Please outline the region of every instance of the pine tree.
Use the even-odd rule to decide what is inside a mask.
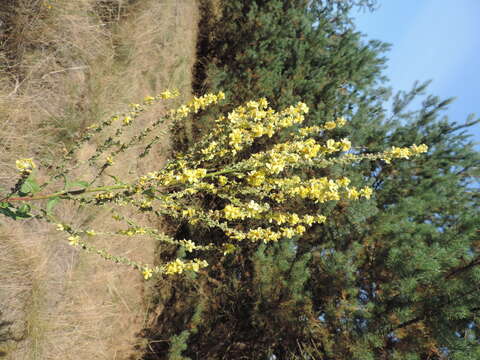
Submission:
[[[426,143],[430,148],[429,154],[421,159],[393,164],[362,164],[353,171],[362,172],[363,181],[370,183],[376,189],[376,197],[368,203],[334,208],[335,219],[314,234],[302,251],[317,251],[310,268],[311,274],[308,288],[316,302],[314,308],[326,319],[320,323],[331,333],[343,329],[335,338],[335,346],[329,350],[327,345],[322,356],[335,359],[351,357],[379,359],[474,358],[479,351],[478,340],[474,334],[476,328],[475,317],[479,309],[478,288],[480,277],[479,247],[480,207],[475,181],[479,174],[480,156],[464,131],[479,121],[471,119],[460,125],[439,118],[452,99],[441,101],[436,97],[428,96],[419,111],[407,111],[408,105],[427,88],[425,83],[395,97],[392,116],[387,119],[381,114],[377,119],[383,126],[368,126],[366,113],[358,112],[352,117],[351,130],[355,129],[356,139],[368,149],[402,145],[406,143]]]
[[[472,118],[459,125],[441,117],[451,101],[427,95],[419,111],[411,111],[409,105],[425,92],[428,84],[415,84],[412,91],[395,95],[392,112],[388,116],[385,106],[390,91],[382,86],[385,44],[375,41],[364,44],[352,25],[348,13],[353,5],[371,5],[364,2],[252,0],[223,2],[223,18],[213,26],[213,36],[202,45],[203,64],[210,64],[204,75],[209,88],[226,90],[233,106],[256,97],[266,96],[276,108],[302,99],[310,106],[309,122],[318,125],[341,115],[349,120],[349,126],[334,133],[339,138],[349,135],[358,152],[380,151],[389,147],[425,143],[431,147],[428,155],[413,161],[361,163],[352,168],[311,169],[325,176],[347,175],[358,185],[371,185],[376,189],[375,197],[368,201],[324,205],[323,211],[330,216],[328,224],[315,226],[302,238],[287,239],[270,246],[246,246],[238,253],[209,261],[213,266],[197,285],[177,287],[176,310],[158,319],[164,330],[171,324],[176,324],[169,336],[177,335],[175,345],[180,338],[187,345],[182,355],[205,359],[295,359],[480,359],[477,313],[480,309],[479,198],[474,179],[478,179],[480,159],[465,131],[479,121]],[[184,336],[178,318],[187,323],[194,312],[192,299],[198,291],[207,299],[202,308],[202,321],[195,320],[197,332]],[[221,239],[222,233],[206,233],[191,228],[195,235]],[[164,348],[157,348],[157,356],[167,356]],[[152,340],[168,340],[163,333]]]
[[[386,59],[377,55],[388,49],[388,45],[377,41],[362,44],[359,33],[346,23],[350,20],[344,15],[355,4],[373,6],[371,1],[320,1],[251,0],[247,1],[222,1],[222,16],[215,22],[206,26],[200,37],[199,56],[196,78],[205,81],[197,83],[197,90],[201,92],[206,88],[210,91],[222,90],[227,94],[228,104],[221,112],[255,98],[266,97],[274,108],[281,108],[303,100],[309,107],[311,121],[322,123],[340,115],[353,104],[360,103],[363,89],[383,80],[381,73]],[[348,91],[350,87],[357,92]]]

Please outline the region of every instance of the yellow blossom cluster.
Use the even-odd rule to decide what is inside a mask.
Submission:
[[[79,245],[80,239],[81,238],[77,235],[73,235],[69,237],[68,236],[69,244],[73,246]]]
[[[290,168],[295,168],[300,163],[314,164],[320,160],[328,163],[330,154],[338,152],[348,152],[351,148],[351,142],[347,139],[336,140],[328,139],[323,144],[312,138],[305,138],[308,134],[344,126],[346,121],[342,118],[327,122],[321,127],[300,128],[292,137],[291,141],[273,145],[270,150],[252,154],[248,159],[234,163],[219,171],[196,165],[206,164],[212,157],[216,160],[227,153],[233,154],[253,141],[255,137],[266,135],[271,136],[281,129],[301,122],[308,109],[305,104],[300,103],[279,113],[269,109],[266,100],[262,99],[257,102],[249,102],[243,107],[237,108],[227,116],[217,119],[217,127],[211,132],[215,134],[215,139],[206,143],[195,151],[179,156],[174,163],[167,167],[167,171],[150,173],[139,179],[139,187],[151,186],[152,182],[159,186],[175,186],[186,185],[185,189],[163,199],[171,205],[161,205],[172,213],[177,213],[193,224],[202,223],[222,227],[228,236],[237,240],[247,239],[251,240],[274,241],[281,238],[302,235],[311,224],[325,222],[326,216],[320,215],[291,213],[272,208],[269,202],[262,202],[255,199],[267,199],[283,205],[288,198],[311,200],[318,204],[343,198],[353,200],[371,197],[373,190],[367,186],[361,189],[350,185],[350,179],[344,177],[339,179],[319,178],[304,179],[297,176],[284,176],[285,172]],[[178,206],[180,200],[187,195],[191,196],[203,192],[214,194],[229,201],[223,209],[205,212],[192,206]],[[276,226],[272,227],[262,226],[248,229],[255,221]],[[236,199],[235,194],[254,196],[245,202]],[[391,156],[398,157],[404,154],[394,150]],[[345,159],[352,155],[352,159],[356,159],[354,155],[346,154]],[[193,161],[195,155],[199,156],[197,161]],[[243,226],[238,227],[238,222],[243,222]]]
[[[313,125],[315,126],[305,127],[301,128],[299,131],[300,136],[306,136],[310,135],[317,134],[324,130],[330,130],[343,127],[346,123],[346,119],[344,117],[340,117],[333,121],[327,121],[323,126]]]
[[[164,273],[168,275],[176,274],[180,274],[186,270],[197,272],[201,269],[208,266],[208,262],[204,260],[196,259],[192,261],[183,261],[177,258],[177,259],[171,262],[167,263],[164,267]]]
[[[289,226],[271,227],[259,227],[245,231],[241,231],[236,229],[231,228],[227,230],[227,235],[231,238],[239,241],[244,240],[269,242],[273,241],[277,241],[282,238],[289,238],[303,235],[307,228],[315,223],[322,223],[326,221],[326,217],[322,215],[312,215],[308,214],[304,216],[300,216],[295,213],[272,212],[263,217],[264,221],[274,222],[278,225],[287,225]]]
[[[111,199],[116,195],[112,192],[103,192],[98,194],[94,197],[98,200],[106,200]]]
[[[296,224],[298,225],[292,226],[280,227],[276,229],[269,227],[258,227],[254,229],[251,229],[245,232],[239,230],[233,229],[229,229],[226,231],[227,235],[232,239],[239,240],[249,240],[254,242],[261,241],[265,243],[277,241],[283,238],[291,238],[295,236],[299,236],[303,235],[306,230],[305,226],[301,224]],[[314,217],[312,223],[320,223],[324,222],[326,218],[321,215]]]
[[[235,155],[246,147],[252,144],[255,139],[265,135],[271,137],[277,132],[283,128],[287,128],[300,123],[304,122],[304,114],[308,113],[308,108],[305,104],[300,102],[295,106],[291,106],[280,112],[276,112],[272,109],[268,107],[268,103],[266,99],[261,99],[258,101],[253,101],[247,102],[245,106],[238,107],[232,111],[226,116],[219,117],[216,121],[216,126],[205,139],[197,144],[187,156],[189,163],[194,163],[200,160],[204,161],[213,159],[217,160],[229,155]]]
[[[199,97],[195,97],[187,104],[181,106],[177,109],[171,111],[171,115],[179,119],[187,117],[191,113],[197,113],[198,111],[206,109],[209,105],[215,104],[224,99],[225,99],[225,95],[222,91],[217,94],[207,94],[203,96]]]
[[[144,267],[141,272],[142,272],[142,276],[143,275],[145,280],[146,280],[150,279],[153,275],[153,269],[152,269],[148,267]]]
[[[299,216],[299,215],[295,213],[277,212],[272,212],[267,215],[266,218],[270,223],[274,222],[278,225],[288,224],[293,225],[303,224],[309,226],[315,223],[322,223],[326,221],[326,217],[322,215],[312,215],[308,214],[303,216]]]
[[[274,133],[283,128],[289,127],[295,124],[301,124],[304,120],[304,116],[308,111],[306,104],[299,102],[295,107],[291,106],[283,111],[278,113],[267,107],[268,103],[265,99],[261,99],[258,103],[253,101],[247,103],[245,107],[240,107],[228,114],[228,127],[232,129],[228,137],[228,143],[231,153],[234,155],[248,145],[252,144],[253,140],[264,135],[272,137]]]
[[[182,183],[189,183],[191,184],[197,182],[207,174],[207,170],[205,169],[200,168],[198,169],[184,169],[182,173],[174,176],[175,180],[176,180]]]
[[[25,159],[20,159],[16,160],[16,167],[20,172],[25,173],[30,173],[36,166],[32,158],[23,158]]]
[[[106,164],[110,165],[110,166],[114,164],[114,161],[112,156],[107,156],[105,161],[106,163]]]
[[[225,206],[222,212],[215,212],[218,217],[222,216],[220,215],[223,211],[223,217],[229,220],[232,220],[258,217],[258,215],[269,210],[270,206],[268,203],[260,204],[252,200],[249,203],[242,207],[230,205]]]
[[[196,244],[193,241],[189,240],[180,240],[180,243],[184,248],[187,252],[191,252],[197,248]]]
[[[313,200],[318,203],[323,203],[327,201],[338,201],[341,197],[340,188],[344,182],[343,180],[337,181],[324,177],[318,178],[311,179],[305,182],[305,185],[301,185],[290,188],[286,193],[289,197],[298,196],[303,199],[308,199]],[[355,187],[350,188],[346,187],[347,192],[348,194],[353,191],[359,194],[356,198],[358,198],[360,194],[370,198],[371,192],[368,190],[358,192]],[[348,196],[350,198],[354,198],[349,196]]]
[[[391,149],[384,152],[383,160],[388,164],[390,163],[393,158],[401,158],[408,159],[413,156],[419,154],[424,153],[428,151],[428,146],[424,144],[418,145],[415,144],[408,148],[401,148],[393,146]]]
[[[352,143],[346,138],[325,139],[324,133],[344,126],[347,121],[342,117],[325,121],[323,125],[301,127],[309,111],[308,106],[302,102],[278,112],[270,108],[267,99],[251,101],[216,119],[214,127],[204,139],[191,146],[190,150],[171,159],[164,168],[149,172],[129,184],[115,178],[115,185],[85,188],[82,194],[85,204],[98,205],[111,204],[123,208],[130,206],[141,212],[149,212],[158,216],[165,215],[207,228],[214,228],[223,232],[230,240],[219,246],[192,239],[175,239],[150,227],[138,224],[128,216],[115,213],[113,218],[127,225],[111,231],[79,230],[56,219],[57,229],[68,233],[69,243],[108,260],[135,267],[147,280],[156,274],[181,274],[186,271],[197,271],[209,265],[205,260],[197,259],[190,261],[175,259],[160,266],[151,267],[120,256],[114,256],[83,241],[80,236],[148,236],[165,243],[183,248],[187,253],[216,250],[227,256],[240,247],[234,241],[270,242],[304,235],[309,227],[326,222],[325,208],[321,204],[343,200],[369,199],[373,194],[372,187],[353,187],[351,179],[344,177],[314,177],[315,169],[324,169],[334,164],[347,165],[355,161],[383,159],[387,163],[396,158],[407,159],[428,150],[426,145],[413,145],[407,148],[394,147],[380,154],[366,154],[351,151]],[[111,117],[98,125],[94,124],[89,130],[97,132],[115,122],[119,125],[115,134],[119,138],[125,126],[130,126],[145,108],[158,100],[177,97],[179,92],[167,90],[158,95],[145,97],[141,103],[132,103],[128,112]],[[88,160],[90,165],[97,159],[105,159],[102,169],[113,165],[116,155],[133,144],[138,144],[162,122],[158,121],[124,144],[111,137],[97,147],[95,154]],[[194,98],[188,103],[168,113],[165,118],[176,121],[205,109],[226,97],[221,92]],[[35,166],[33,159],[19,159],[15,165],[24,174],[30,173]],[[249,147],[262,149],[258,152],[246,151]],[[105,151],[116,146],[110,153]],[[89,140],[88,134],[82,141]]]
[[[339,156],[331,157],[333,153],[348,152],[351,148],[351,142],[346,138],[338,140],[331,139],[321,142],[309,136],[325,130],[330,130],[344,126],[346,122],[344,118],[328,121],[322,126],[298,128],[292,127],[302,123],[309,108],[301,102],[280,112],[272,111],[265,99],[249,102],[217,120],[216,125],[207,139],[194,145],[189,153],[180,155],[168,164],[164,170],[151,172],[139,178],[138,183],[131,187],[139,195],[145,190],[160,189],[166,186],[173,190],[169,195],[157,195],[156,211],[175,217],[182,217],[192,224],[221,228],[230,239],[239,241],[244,240],[270,242],[302,235],[314,224],[320,224],[326,221],[326,215],[311,213],[303,214],[288,210],[286,199],[301,199],[321,203],[343,199],[356,200],[362,198],[369,199],[374,191],[369,187],[356,188],[347,177],[333,179],[326,177],[305,179],[297,175],[289,176],[285,173],[303,163],[313,165],[319,162],[328,163]],[[294,131],[290,141],[272,145],[270,149],[253,154],[245,160],[235,160],[235,155],[253,143],[255,139],[265,135],[272,138],[276,132],[287,128]],[[141,268],[145,279],[156,273],[179,274],[186,270],[197,271],[207,264],[197,259],[190,263],[177,258],[161,268]],[[200,110],[224,97],[223,96],[207,95],[201,98],[194,98],[190,103],[175,110],[175,115],[181,117]],[[206,192],[228,201],[221,210],[205,210],[190,203],[194,196]],[[382,154],[383,159],[408,157],[426,151],[426,145],[414,146],[408,149],[394,148]],[[169,240],[185,248],[187,252],[210,249],[191,240]],[[348,162],[359,160],[363,157],[349,153],[339,157]],[[153,207],[151,199],[133,202],[140,208]],[[221,250],[224,255],[232,253],[237,247],[228,242]],[[137,235],[135,227],[125,230],[125,235]],[[220,159],[224,159],[224,167],[219,169],[213,164]]]
[[[156,97],[158,98],[165,99],[169,99],[177,97],[181,94],[176,90],[170,91],[172,90],[165,90],[165,91],[161,93]],[[148,97],[144,99],[144,101],[148,101],[151,99],[149,98]]]
[[[123,230],[118,230],[117,233],[118,234],[129,236],[140,235],[146,234],[147,232],[145,228],[141,227],[130,227],[130,228]]]
[[[199,270],[208,266],[208,264],[205,260],[195,259],[192,261],[187,261],[185,262],[180,259],[177,259],[173,261],[166,264],[165,266],[152,268],[145,266],[140,270],[145,280],[149,279],[156,273],[162,273],[168,275],[181,274],[185,271],[189,271],[198,272]]]
[[[347,138],[340,141],[336,141],[329,139],[324,146],[319,144],[312,138],[302,141],[296,141],[285,143],[277,144],[270,151],[254,154],[244,163],[247,167],[259,169],[250,174],[251,181],[259,183],[260,179],[254,180],[255,177],[262,176],[258,173],[265,175],[279,174],[287,167],[295,164],[302,160],[310,160],[317,157],[324,156],[327,154],[340,151],[348,151],[352,145]]]

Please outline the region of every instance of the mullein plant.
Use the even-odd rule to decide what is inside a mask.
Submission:
[[[147,108],[157,102],[175,98],[179,92],[167,90],[159,95],[145,98],[141,104],[130,104],[128,111],[111,117],[98,124],[92,124],[56,166],[39,161],[39,168],[48,168],[53,175],[44,184],[38,184],[33,175],[37,170],[32,158],[17,159],[16,166],[20,174],[19,179],[9,192],[1,196],[0,213],[15,219],[36,217],[54,224],[58,230],[64,232],[69,244],[113,262],[127,265],[139,270],[146,280],[157,274],[170,275],[190,271],[197,272],[209,264],[200,256],[191,260],[176,259],[158,266],[153,266],[121,256],[116,256],[91,244],[94,236],[150,236],[161,242],[178,246],[190,253],[200,254],[207,251],[217,251],[226,256],[240,248],[244,242],[267,243],[302,235],[312,224],[321,224],[328,220],[328,214],[320,211],[320,204],[347,199],[351,201],[371,198],[373,190],[369,187],[358,188],[351,185],[349,178],[307,178],[304,169],[325,168],[335,164],[349,165],[362,160],[382,160],[388,163],[397,158],[407,159],[427,151],[427,145],[413,145],[407,148],[394,147],[381,153],[359,153],[352,149],[349,139],[317,141],[318,135],[346,125],[344,117],[327,121],[321,126],[301,127],[309,108],[302,102],[279,111],[272,109],[265,98],[249,102],[216,119],[214,127],[206,137],[192,146],[188,151],[176,155],[161,169],[155,169],[129,182],[114,177],[111,184],[101,184],[101,176],[109,167],[114,167],[117,156],[138,145],[143,147],[140,157],[148,156],[153,145],[163,138],[159,126],[164,123],[176,124],[226,98],[222,92],[195,97],[190,102],[170,111],[124,141],[126,131]],[[125,214],[132,210],[151,213],[161,217],[166,216],[195,225],[222,231],[226,239],[223,244],[198,243],[193,239],[178,240],[154,227],[139,223]],[[83,206],[106,207],[119,225],[118,230],[107,232],[100,229],[82,229],[74,226],[54,212],[54,205],[60,201],[74,201]],[[96,170],[92,179],[68,182],[58,191],[44,191],[48,186],[68,177],[81,163],[74,160],[79,149],[96,135],[103,133],[109,128],[115,134],[99,142],[94,153],[82,164]],[[208,208],[200,201],[207,196],[215,197],[221,205],[216,209]],[[270,146],[258,146],[258,139],[271,137]],[[282,137],[276,136],[281,131]]]

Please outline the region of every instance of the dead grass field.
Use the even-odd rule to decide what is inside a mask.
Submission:
[[[140,1],[114,0],[51,0],[47,1],[17,0],[0,6],[1,31],[0,58],[0,184],[5,190],[12,186],[15,159],[23,157],[54,159],[74,142],[76,132],[142,98],[169,88],[179,88],[184,100],[190,98],[198,16],[197,2],[193,0],[144,0]],[[92,255],[78,253],[52,226],[33,220],[15,222],[0,218],[0,358],[11,359],[136,359],[147,344],[137,335],[149,322],[149,288],[138,273],[127,268],[107,263]],[[117,254],[152,263],[156,245],[153,241],[127,238],[123,240],[98,239],[96,245]],[[119,162],[118,173],[141,174],[150,169],[157,169],[169,156],[169,135],[147,161],[139,162],[135,156],[126,157]],[[107,228],[113,225],[101,213],[85,213],[66,203],[60,209],[62,214],[76,224],[87,224],[93,228]],[[139,125],[160,114],[164,109],[160,106],[141,119]],[[86,169],[79,168],[77,176],[88,176]],[[89,150],[87,146],[78,156],[85,156]],[[163,227],[156,219],[154,225]],[[148,223],[155,220],[144,218]]]

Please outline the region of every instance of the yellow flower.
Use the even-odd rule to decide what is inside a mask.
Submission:
[[[184,105],[183,105],[178,109],[177,109],[176,113],[181,117],[186,117],[189,113],[190,111],[188,107]]]
[[[391,157],[387,155],[383,157],[382,160],[385,161],[386,164],[390,164],[391,162]]]
[[[354,200],[359,198],[360,194],[357,190],[356,188],[347,188],[347,197],[350,199],[354,199]]]
[[[332,139],[328,139],[330,140],[327,140],[326,144],[327,150],[331,151],[332,152],[337,151],[336,142]]]
[[[145,280],[147,280],[152,277],[153,273],[153,270],[147,267],[144,267],[142,271],[142,275],[143,275]]]
[[[223,176],[219,176],[218,181],[221,186],[222,186],[226,185],[228,180],[227,177]]]
[[[326,217],[322,215],[317,215],[316,220],[316,222],[320,223],[324,223],[326,221]]]
[[[300,219],[298,215],[294,213],[290,215],[288,221],[291,225],[295,225],[299,223],[300,221]]]
[[[260,107],[264,109],[268,107],[268,102],[266,98],[261,98],[258,102]]]
[[[344,117],[340,117],[336,119],[337,126],[339,127],[343,127],[346,123],[347,122],[345,118]]]
[[[282,235],[287,238],[291,238],[296,235],[295,231],[291,228],[283,228],[282,231]]]
[[[207,174],[207,170],[202,168],[198,168],[200,169],[185,169],[183,170],[183,174],[179,175],[176,176],[176,179],[181,181],[181,182],[185,183],[187,182],[191,184],[196,183]]]
[[[339,186],[346,187],[350,184],[350,179],[349,179],[345,177],[344,177],[340,179],[339,179],[336,181]]]
[[[196,272],[198,272],[200,268],[200,264],[196,262],[191,262],[187,264],[186,263],[185,269],[190,270]]]
[[[265,129],[262,124],[255,124],[251,129],[251,133],[252,133],[254,137],[258,137],[262,136],[265,132]]]
[[[350,150],[351,146],[351,142],[346,138],[342,139],[340,143],[342,150],[342,151],[346,151]]]
[[[131,123],[132,119],[130,116],[126,116],[123,120],[124,125],[127,125]]]
[[[298,109],[303,113],[305,113],[305,114],[309,112],[309,108],[308,107],[305,103],[301,102],[300,101],[297,105]]]
[[[241,213],[240,208],[231,205],[227,205],[224,209],[225,218],[232,220],[235,219],[240,218],[244,219],[245,215]]]
[[[188,252],[192,252],[195,248],[196,246],[194,242],[190,240],[184,240],[182,243],[182,245],[185,249]]]
[[[257,109],[259,107],[259,103],[255,101],[248,101],[245,105],[251,109]]]
[[[366,198],[369,199],[370,199],[371,195],[373,194],[373,190],[371,188],[367,187],[366,187],[361,190],[362,195]]]
[[[165,273],[170,275],[173,274],[181,274],[183,271],[185,267],[185,265],[181,260],[177,258],[175,261],[169,262],[166,266]]]
[[[78,236],[71,236],[67,239],[69,240],[69,244],[73,246],[74,246],[78,245],[80,241],[80,237]]]
[[[256,187],[260,186],[265,180],[265,175],[263,172],[259,171],[252,171],[254,172],[250,172],[247,178],[247,183],[248,181],[249,185]]]
[[[282,225],[283,223],[287,222],[287,218],[285,214],[277,212],[272,215],[270,219],[270,222],[275,221],[278,225]]]
[[[230,134],[229,136],[230,140],[229,144],[238,150],[241,149],[240,145],[242,141],[243,135],[242,131],[239,129],[234,129]]]
[[[409,159],[409,157],[413,154],[411,154],[409,149],[407,148],[400,148],[393,146],[390,151],[393,157],[398,158],[402,158]]]
[[[56,230],[59,231],[64,231],[65,229],[64,225],[62,224],[57,224],[56,226]]]
[[[22,159],[16,160],[16,167],[19,171],[27,173],[30,173],[36,166],[32,158],[26,158]]]
[[[204,260],[200,260],[196,258],[195,257],[194,261],[191,261],[185,265],[188,270],[192,270],[196,272],[201,268],[207,267],[208,266],[208,262]]]
[[[302,235],[306,230],[306,228],[302,225],[297,225],[295,229],[295,230],[297,234]]]
[[[160,93],[160,97],[163,99],[169,99],[175,97],[175,95],[171,92],[168,90],[163,91],[165,92]]]
[[[145,209],[147,209],[151,207],[152,206],[152,202],[151,201],[143,200],[140,204],[140,208]]]
[[[325,123],[324,126],[325,129],[330,130],[334,129],[336,127],[336,123],[333,121],[329,121]]]
[[[428,151],[428,146],[424,144],[422,144],[418,146],[415,144],[414,143],[411,147],[411,149],[414,153],[418,154],[420,153],[424,153]]]
[[[224,244],[224,249],[223,254],[224,256],[232,253],[237,249],[235,245],[228,243],[226,244]]]
[[[274,157],[273,155],[271,160],[265,164],[265,166],[269,171],[272,174],[279,174],[284,169],[286,165],[285,163],[285,159],[280,156],[276,155]]]
[[[195,209],[191,208],[189,208],[187,209],[182,211],[182,215],[186,217],[192,217],[194,216],[196,212]]]

